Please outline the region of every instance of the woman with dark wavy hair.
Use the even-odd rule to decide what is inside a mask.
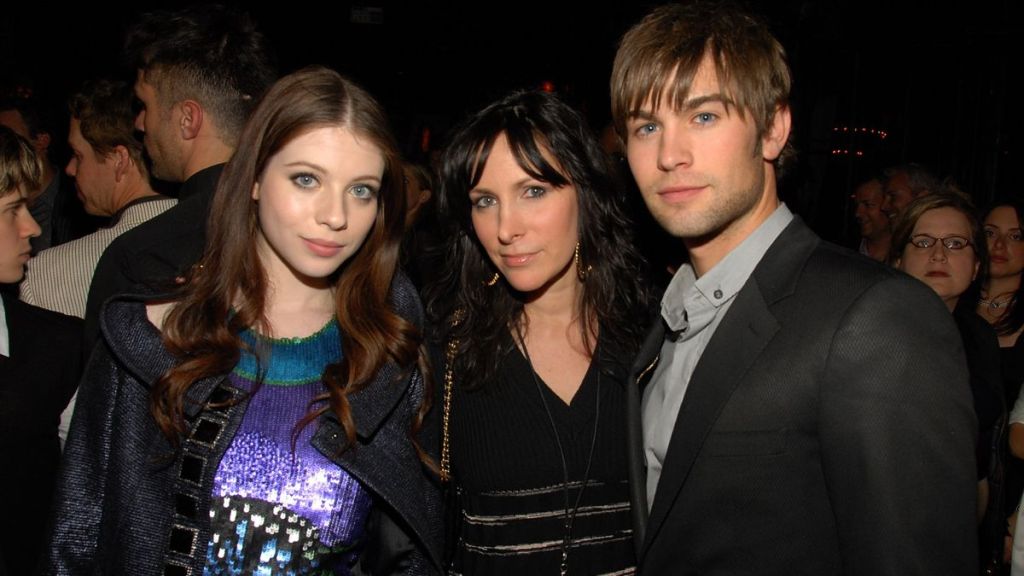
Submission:
[[[974,299],[977,313],[990,323],[998,336],[1003,390],[1005,406],[1009,410],[1007,440],[1002,442],[1001,448],[1009,453],[1005,460],[1005,476],[1003,494],[1004,514],[1009,517],[1007,541],[1016,538],[1015,562],[1017,571],[1024,573],[1024,537],[1015,537],[1014,532],[1018,522],[1012,515],[1024,492],[1024,400],[1020,395],[1024,378],[1024,340],[1020,337],[1024,329],[1024,258],[1024,202],[1017,198],[1005,198],[990,206],[983,219],[984,232],[990,257],[990,268],[982,277],[982,284]]]
[[[428,289],[431,316],[450,329],[447,336],[450,379],[445,381],[442,477],[449,475],[456,494],[455,526],[451,528],[452,572],[470,574],[632,573],[634,561],[630,526],[623,402],[626,371],[644,335],[651,307],[623,198],[603,153],[580,115],[551,94],[519,91],[483,109],[458,129],[443,157],[439,209],[451,226],[443,275]]]
[[[123,299],[108,304],[101,319],[106,346],[98,347],[83,383],[67,446],[47,574],[426,574],[438,571],[440,500],[428,470],[434,465],[417,439],[431,396],[422,376],[421,307],[410,282],[396,270],[405,211],[401,163],[382,110],[369,94],[331,70],[312,67],[278,80],[255,110],[222,177],[212,204],[206,253],[180,291],[169,299]]]

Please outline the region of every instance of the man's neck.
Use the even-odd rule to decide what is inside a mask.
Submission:
[[[138,175],[132,179],[133,181],[128,183],[123,192],[116,198],[114,215],[120,212],[127,206],[133,202],[141,198],[158,195],[158,193],[151,188],[147,179],[141,175]]]
[[[715,231],[706,237],[686,239],[684,241],[690,256],[690,262],[698,278],[710,270],[748,237],[779,208],[780,202],[776,193],[774,179],[765,182],[766,188],[757,204],[752,210],[731,222],[723,229]]]
[[[877,261],[884,262],[888,257],[891,241],[891,234],[879,237],[872,238],[864,237],[865,246],[868,256]]]
[[[214,165],[226,163],[232,156],[235,149],[226,145],[218,138],[208,137],[202,143],[202,145],[197,144],[187,161],[185,167],[183,181],[187,180],[199,172]]]

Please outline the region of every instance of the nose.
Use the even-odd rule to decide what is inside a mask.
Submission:
[[[145,133],[145,124],[144,126],[146,110],[143,107],[138,113],[135,118],[134,125],[135,130]]]
[[[930,260],[938,262],[946,261],[948,256],[946,247],[941,240],[937,240],[931,248],[930,256]]]
[[[521,236],[523,232],[522,227],[522,219],[519,213],[519,209],[511,203],[506,203],[499,204],[498,217],[498,238],[501,243],[506,245],[511,244]]]
[[[885,194],[881,205],[880,210],[887,215],[891,214],[893,207],[892,202],[891,195]]]
[[[67,165],[65,169],[66,174],[71,177],[75,177],[77,172],[77,160],[75,156],[72,156]]]
[[[988,242],[990,250],[996,248],[1005,249],[1006,245],[1004,235],[1000,233],[996,233],[988,238]]]
[[[41,229],[39,225],[35,220],[27,209],[22,209],[21,211],[19,231],[21,238],[33,238],[38,237],[41,233]]]
[[[658,144],[658,168],[663,171],[671,171],[677,168],[691,165],[693,161],[692,148],[685,130],[667,123],[662,128]]]
[[[333,230],[341,230],[347,227],[347,195],[343,192],[330,191],[325,189],[319,193],[316,205],[316,222]]]

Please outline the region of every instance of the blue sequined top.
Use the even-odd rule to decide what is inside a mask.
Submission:
[[[320,331],[306,338],[268,339],[246,330],[241,339],[267,359],[258,365],[254,354],[244,351],[229,379],[242,390],[253,390],[259,368],[264,371],[262,385],[252,397],[239,428],[218,467],[213,487],[212,532],[204,575],[236,574],[283,575],[314,574],[346,575],[357,558],[373,498],[352,477],[309,445],[317,422],[305,426],[296,439],[294,453],[291,447],[295,425],[310,411],[311,401],[325,390],[320,377],[325,366],[340,359],[341,343],[337,324],[333,320]]]

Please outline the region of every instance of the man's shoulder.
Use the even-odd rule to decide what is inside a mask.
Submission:
[[[816,247],[808,261],[808,270],[820,275],[831,276],[844,281],[852,279],[859,279],[860,283],[871,284],[895,278],[906,276],[891,266],[877,261],[844,247],[822,240]]]
[[[8,310],[8,318],[17,323],[24,322],[27,326],[31,326],[33,332],[47,334],[48,339],[64,339],[76,341],[81,339],[82,322],[80,318],[49,310],[11,298],[4,297],[4,305]]]
[[[773,301],[776,297],[815,294],[826,294],[830,300],[855,297],[880,283],[913,281],[908,277],[895,269],[846,248],[821,239],[800,221],[796,219],[779,237],[758,265],[754,275],[769,299]]]
[[[176,198],[162,197],[153,197],[143,199],[126,207],[117,224],[111,228],[118,230],[118,235],[125,233],[130,230],[151,220],[177,205],[178,201]]]
[[[79,263],[83,254],[101,254],[118,235],[117,231],[112,228],[104,228],[77,239],[45,250],[41,252],[29,262],[29,270],[48,270],[57,269],[62,270],[70,265]]]
[[[156,250],[173,248],[180,239],[194,237],[198,229],[205,229],[206,219],[205,206],[195,206],[196,202],[180,201],[147,220],[124,232],[111,242],[106,253],[127,256]]]

